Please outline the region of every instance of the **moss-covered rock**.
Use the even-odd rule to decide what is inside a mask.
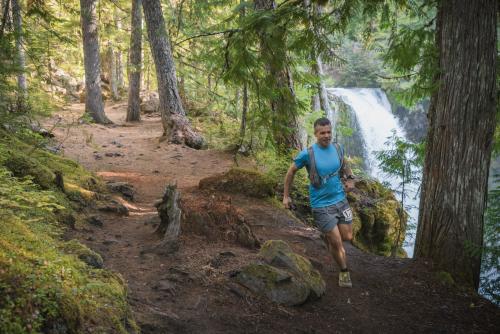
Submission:
[[[316,270],[313,267],[309,260],[302,256],[293,252],[289,245],[285,242],[281,240],[267,240],[262,246],[259,255],[269,264],[290,271],[306,284],[310,291],[310,298],[315,299],[321,297],[324,293],[326,289],[326,285],[320,273]]]
[[[34,182],[39,185],[44,189],[48,189],[55,185],[54,182],[55,176],[53,172],[48,168],[39,163],[37,160],[25,155],[20,152],[8,151],[9,155],[4,163],[8,170],[10,170],[14,176],[19,177],[32,177]]]
[[[269,240],[264,243],[259,253],[260,257],[267,263],[253,263],[243,268],[241,272],[237,275],[237,281],[255,293],[264,296],[277,303],[289,305],[298,305],[303,303],[308,299],[315,299],[323,295],[326,289],[326,285],[320,273],[314,269],[309,260],[293,252],[289,245],[285,242],[280,240]]]
[[[260,198],[270,197],[274,195],[277,184],[275,180],[266,175],[254,170],[250,170],[239,168],[231,168],[228,172],[200,180],[199,185],[200,189],[210,189],[233,193],[240,193],[248,196]]]
[[[303,303],[307,300],[309,293],[309,289],[305,283],[295,277],[290,273],[286,271],[267,264],[257,263],[252,263],[242,269],[242,271],[236,276],[236,280],[255,294],[267,297],[270,300],[277,303],[291,306],[294,305],[299,305]]]
[[[67,254],[71,254],[76,256],[85,263],[90,266],[94,268],[103,268],[103,260],[101,256],[86,246],[77,241],[73,239],[65,243],[63,249]]]
[[[388,256],[394,254],[401,256],[406,256],[402,247],[406,230],[408,216],[406,212],[402,211],[400,204],[396,199],[393,193],[379,182],[372,180],[362,179],[356,181],[354,190],[348,191],[347,196],[348,200],[353,210],[353,226],[354,244],[358,247],[376,254]]]

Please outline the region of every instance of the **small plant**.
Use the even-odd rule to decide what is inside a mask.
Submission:
[[[400,246],[401,233],[403,229],[405,210],[411,209],[407,204],[406,200],[412,191],[408,186],[412,184],[420,184],[420,170],[423,163],[423,144],[416,144],[409,142],[398,136],[394,130],[392,135],[385,144],[389,149],[376,152],[376,156],[379,161],[379,166],[385,174],[391,177],[395,177],[399,180],[396,189],[392,189],[396,194],[400,195],[400,203],[401,207],[398,211],[399,217],[399,224],[396,238],[390,254],[395,257]]]

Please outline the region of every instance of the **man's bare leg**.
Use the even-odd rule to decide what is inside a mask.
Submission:
[[[329,249],[335,261],[339,266],[341,270],[346,269],[347,267],[346,255],[345,250],[343,246],[342,239],[338,226],[335,226],[332,230],[326,233],[325,234],[329,245],[328,249]]]
[[[338,224],[339,231],[343,241],[352,241],[353,235],[352,227],[352,223],[348,224]]]

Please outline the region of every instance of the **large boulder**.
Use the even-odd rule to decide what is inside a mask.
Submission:
[[[51,59],[49,64],[50,74],[47,79],[47,83],[50,84],[50,90],[56,93],[61,95],[65,95],[73,99],[78,99],[80,90],[83,88],[83,82],[78,82],[75,78],[65,71],[56,65],[53,59]]]
[[[385,187],[377,181],[364,179],[360,179],[355,181],[355,189],[347,193],[347,197],[353,211],[353,234],[354,238],[353,242],[355,246],[364,250],[380,255],[388,256],[394,254],[401,256],[407,256],[402,248],[407,226],[408,214],[401,210],[400,204],[395,197],[392,191]]]
[[[320,273],[314,269],[309,260],[293,252],[289,245],[285,242],[280,240],[270,240],[265,242],[260,251],[259,254],[265,263],[253,263],[243,268],[236,277],[237,282],[241,284],[257,295],[265,296],[274,302],[287,305],[299,305],[303,303],[308,299],[316,299],[320,297],[325,293],[326,285]]]
[[[236,278],[237,282],[241,284],[257,295],[265,296],[272,301],[277,303],[291,306],[303,304],[307,299],[309,295],[309,289],[303,281],[297,278],[289,272],[263,263],[253,263],[243,268]]]
[[[281,240],[267,240],[262,246],[259,255],[263,258],[265,262],[273,266],[281,268],[291,272],[302,280],[310,290],[310,298],[318,298],[323,295],[326,289],[326,284],[318,271],[314,269],[310,261],[301,255],[294,253],[288,244]]]
[[[159,112],[159,104],[160,106],[159,96],[157,92],[141,92],[141,100],[140,109],[142,113],[147,114],[151,114]]]

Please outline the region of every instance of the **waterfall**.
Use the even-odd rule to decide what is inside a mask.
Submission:
[[[392,178],[383,173],[379,166],[374,152],[388,149],[385,144],[394,131],[398,137],[406,138],[404,131],[397,121],[392,112],[391,107],[386,95],[381,89],[375,88],[329,88],[328,92],[330,96],[335,96],[341,99],[353,112],[363,139],[363,144],[365,152],[365,163],[366,169],[370,176],[379,180],[388,182],[390,186],[393,190],[398,190],[400,181],[396,178]],[[415,198],[415,194],[411,194],[405,201],[405,205],[409,205],[408,211],[412,222],[416,223],[418,216],[418,198]],[[414,241],[413,238],[414,230],[408,229],[405,241],[404,248],[410,258],[413,254]]]

